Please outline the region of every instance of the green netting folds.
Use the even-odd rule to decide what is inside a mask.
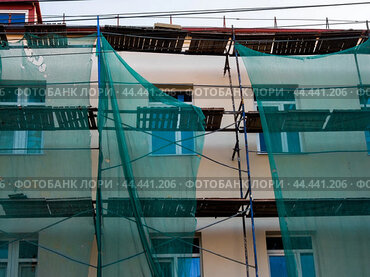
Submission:
[[[96,35],[70,39],[56,36],[43,38],[26,35],[24,39],[10,43],[0,49],[1,70],[0,83],[0,226],[0,276],[87,276],[96,264],[92,255],[94,239],[94,210],[90,185],[92,178],[92,142],[87,117],[90,104],[89,92],[91,77],[93,51]]]
[[[99,123],[101,151],[99,169],[99,178],[101,182],[102,231],[101,242],[102,252],[103,276],[171,276],[176,269],[178,276],[190,276],[192,263],[178,258],[176,265],[165,255],[174,254],[180,257],[189,257],[193,250],[192,241],[196,225],[195,214],[196,209],[195,188],[187,184],[195,180],[203,145],[204,117],[200,109],[177,100],[158,89],[134,71],[103,37],[101,43],[101,70],[99,114],[98,119]],[[111,180],[118,186],[113,190],[105,185]],[[175,201],[176,205],[169,208],[169,201]]]
[[[95,51],[96,35],[74,38],[52,34],[41,36],[27,34],[20,41],[7,43],[0,48],[1,73],[0,86],[0,276],[75,276],[172,276],[176,270],[177,276],[191,276],[193,268],[193,239],[196,226],[196,199],[194,182],[196,177],[203,146],[204,116],[199,108],[184,103],[159,90],[135,72],[111,46],[102,37],[97,60]]]
[[[368,263],[370,244],[370,189],[369,184],[370,170],[370,112],[369,108],[370,84],[370,43],[366,42],[351,49],[329,55],[304,57],[268,55],[256,52],[237,43],[236,48],[244,62],[256,97],[268,153],[273,180],[287,265],[288,276],[369,276],[370,270]]]

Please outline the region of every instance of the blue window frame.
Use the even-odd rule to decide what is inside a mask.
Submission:
[[[176,154],[176,150],[177,146],[174,142],[176,141],[176,132],[174,131],[153,131],[152,134],[152,147],[153,155],[165,155]]]
[[[187,258],[178,258],[178,277],[201,277],[201,273],[200,258],[198,257],[189,257],[191,258],[185,257]]]
[[[23,24],[21,25],[25,24],[26,17],[25,13],[0,13],[0,24]]]
[[[195,142],[193,138],[195,134],[191,131],[152,131],[152,155],[188,155],[194,154],[194,144]],[[171,96],[175,98],[181,102],[191,102],[192,100],[191,94],[187,91],[174,91],[176,92],[171,92]]]
[[[362,110],[366,110],[370,109],[370,99],[368,95],[366,93],[365,96],[360,98],[360,105]],[[368,153],[369,156],[370,154],[370,131],[365,131],[365,137]],[[370,126],[367,127],[370,128]]]
[[[153,245],[156,250],[156,256],[163,272],[164,276],[169,277],[202,277],[200,250],[199,251],[200,241],[200,237],[197,236],[193,238],[187,237],[183,237],[182,239],[197,246],[189,247],[184,247],[183,243],[176,241],[169,242],[170,239],[162,237],[156,237],[152,238]],[[159,247],[158,245],[163,245]]]
[[[271,142],[273,147],[272,151],[278,153],[282,153],[286,152],[291,153],[301,153],[301,147],[300,136],[298,132],[288,132],[284,133],[276,132],[271,132],[270,135]],[[264,112],[271,111],[295,110],[296,108],[295,103],[277,102],[271,101],[271,103],[264,103]],[[259,133],[259,147],[258,151],[262,153],[266,153],[267,151],[266,141],[263,133]]]
[[[299,277],[316,277],[316,270],[315,265],[314,254],[312,244],[312,240],[310,236],[296,236],[298,237],[293,237],[291,241],[293,246],[292,250],[296,263]],[[275,236],[266,238],[268,255],[269,258],[270,274],[271,277],[288,277],[288,273],[286,257],[285,258],[282,238],[279,236]]]
[[[269,255],[270,271],[270,276],[273,277],[288,277],[288,275],[286,261],[285,257],[282,255]]]
[[[26,18],[24,13],[13,13],[15,14],[11,14],[11,23],[14,24],[25,24],[25,20]]]
[[[7,13],[0,13],[0,24],[8,24],[9,22],[9,14]]]

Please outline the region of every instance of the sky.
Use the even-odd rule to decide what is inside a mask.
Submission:
[[[188,0],[184,1],[174,0],[89,0],[81,1],[41,2],[41,9],[44,21],[47,21],[49,16],[60,16],[64,13],[67,17],[75,15],[96,15],[126,13],[131,12],[174,11],[183,10],[206,9],[249,8],[261,7],[282,6],[324,4],[356,2],[363,2],[365,1],[347,0],[314,1],[302,0],[298,1],[286,0],[273,1],[269,0],[206,0]],[[205,19],[183,18],[173,17],[172,23],[186,26],[223,27],[223,21],[222,17],[226,15],[226,26],[242,27],[246,28],[251,27],[274,27],[274,17],[276,17],[278,27],[283,27],[289,25],[324,24],[319,26],[300,26],[297,28],[325,28],[325,20],[327,16],[329,20],[329,25],[331,29],[366,29],[366,23],[354,24],[337,25],[335,20],[356,20],[361,21],[370,20],[370,4],[366,5],[358,5],[339,7],[316,8],[268,11],[202,15],[204,17],[217,17],[214,19]],[[154,23],[169,23],[171,19],[167,18],[120,18],[120,25],[125,26],[153,26]],[[96,20],[79,22],[75,21],[67,22],[68,25],[96,25]],[[117,19],[101,20],[101,25],[117,25]],[[303,21],[302,19],[318,19],[322,21]],[[228,17],[239,18],[239,20],[233,19],[228,19]],[[48,20],[56,19],[51,17]],[[300,21],[291,19],[301,19]]]

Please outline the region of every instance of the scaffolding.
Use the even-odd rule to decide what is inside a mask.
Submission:
[[[231,160],[237,159],[238,167],[233,169],[237,170],[240,186],[240,199],[197,199],[195,207],[193,200],[157,198],[153,199],[145,198],[140,199],[141,211],[132,211],[132,205],[129,198],[103,198],[100,185],[97,187],[96,200],[91,197],[52,199],[27,199],[23,194],[13,194],[10,199],[1,199],[0,202],[5,212],[4,218],[54,218],[65,217],[65,219],[44,227],[40,231],[51,228],[57,224],[69,219],[81,217],[91,218],[94,222],[94,230],[97,247],[97,264],[90,264],[44,246],[44,249],[67,259],[95,269],[98,276],[104,276],[103,269],[108,266],[102,259],[103,251],[102,244],[102,227],[104,218],[135,218],[138,222],[141,216],[151,218],[161,217],[153,207],[166,207],[165,216],[174,218],[205,217],[214,217],[221,216],[225,218],[194,231],[200,231],[235,217],[241,217],[245,260],[242,262],[190,243],[191,246],[236,263],[246,266],[246,275],[250,277],[249,268],[254,268],[256,277],[258,274],[257,251],[254,221],[255,216],[266,217],[278,215],[275,200],[253,200],[252,193],[249,154],[248,133],[262,133],[260,112],[246,111],[243,96],[237,108],[234,92],[229,59],[235,57],[239,88],[241,97],[243,90],[239,65],[239,55],[232,47],[237,41],[233,28],[231,34],[223,34],[226,39],[214,46],[218,53],[226,47],[224,74],[228,74],[233,111],[226,111],[221,108],[202,108],[205,122],[205,130],[211,133],[225,131],[235,133],[235,145]],[[69,131],[73,130],[104,131],[116,131],[118,127],[106,126],[99,130],[99,109],[81,105],[57,107],[51,106],[36,107],[28,106],[10,106],[0,108],[0,131],[27,131]],[[308,110],[274,111],[269,122],[270,130],[311,132],[332,131],[365,131],[368,127],[369,110],[349,109],[344,112],[339,110]],[[122,110],[117,106],[110,108],[109,113],[114,114],[113,109],[135,117],[136,126],[125,126],[117,115],[112,121],[120,126],[117,136],[121,145],[126,145],[123,130],[139,131],[162,130],[164,120],[167,130],[178,131],[184,130],[186,124],[178,122],[179,114],[182,120],[189,122],[194,118],[190,111],[166,108],[166,110],[146,107],[133,110]],[[332,200],[328,209],[327,199],[320,201],[309,199],[304,202],[291,200],[286,203],[292,214],[298,215],[303,207],[322,205],[321,214],[325,216],[347,211],[349,215],[369,215],[369,210],[351,211],[345,207],[368,205],[368,200],[360,199]],[[32,36],[27,38],[31,45],[53,46],[65,47],[67,42],[54,37],[46,37],[39,40]],[[254,257],[254,264],[250,264],[248,257],[246,220],[249,216],[251,221]],[[182,53],[177,32],[168,44],[159,49],[151,49],[144,40],[140,41],[154,52],[162,52],[164,47],[169,47],[169,52]],[[101,40],[102,36],[98,20],[97,36],[98,72],[98,86],[102,85],[101,74]],[[193,40],[188,50],[194,54],[204,54],[209,47],[205,40],[201,42]],[[242,169],[239,133],[243,134],[246,157],[246,169]],[[221,128],[221,124],[223,115],[231,115],[234,119],[234,124]],[[153,261],[149,267],[152,276],[160,276]],[[127,163],[131,162],[126,150],[120,153],[121,159]],[[243,191],[243,173],[247,173],[248,191]],[[150,246],[143,242],[143,253],[150,254]],[[198,152],[198,155],[224,166],[226,165]],[[124,176],[134,179],[133,174],[128,171]],[[102,150],[101,142],[99,138],[99,146],[91,150]],[[62,147],[58,150],[73,150],[77,148]],[[99,152],[99,167],[104,158]],[[145,233],[146,223],[142,223],[144,227],[139,233]],[[122,33],[122,35],[136,36],[131,33]],[[162,114],[155,119],[152,114]],[[353,124],[354,118],[359,124]],[[108,34],[109,28],[103,30]],[[127,40],[116,43],[127,43]],[[157,40],[162,39],[155,34]],[[361,82],[360,87],[366,86]],[[98,168],[99,173],[104,169]],[[121,50],[128,50],[124,46]],[[1,38],[3,42],[7,38]],[[96,177],[101,180],[101,176]]]

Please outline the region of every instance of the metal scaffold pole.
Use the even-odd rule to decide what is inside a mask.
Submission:
[[[245,196],[242,195],[242,197],[247,198],[249,195],[249,203],[251,222],[253,242],[254,257],[255,267],[255,276],[258,277],[258,273],[257,252],[256,244],[255,229],[254,219],[253,206],[253,201],[251,183],[250,167],[249,152],[248,139],[246,125],[246,118],[245,107],[243,97],[243,91],[241,79],[240,69],[237,50],[235,48],[235,33],[233,29],[232,40],[234,47],[234,51],[235,55],[238,78],[239,87],[241,100],[241,105],[243,125],[244,138],[246,155],[247,168],[248,184],[248,190]]]
[[[235,98],[233,88],[231,73],[229,61],[230,50],[232,45],[230,42],[229,46],[228,51],[226,55],[226,59],[225,63],[224,74],[228,73],[229,82],[230,90],[231,90],[232,106],[234,115],[235,133],[236,142],[234,150],[236,152],[237,156],[238,170],[239,168],[238,173],[240,188],[240,196],[242,199],[244,195],[243,191],[243,187],[241,167],[239,135],[238,131],[239,129],[238,118],[238,114],[236,113],[235,102]],[[242,214],[243,237],[243,238],[246,269],[247,277],[249,277],[249,266],[248,259],[247,240],[246,225],[245,218],[246,214],[244,211]],[[244,206],[241,206],[242,210],[244,210]]]
[[[101,170],[100,166],[103,159],[100,147],[101,145],[101,129],[99,129],[99,153],[98,176],[98,182],[96,198],[96,218],[95,222],[96,226],[96,238],[98,254],[97,261],[97,277],[102,277],[102,259],[101,255],[102,251],[102,243],[101,239],[102,225],[102,199],[100,183],[101,177],[101,173],[100,175]],[[101,36],[100,29],[99,16],[97,16],[97,46],[96,44],[98,60],[97,62],[98,64],[98,86],[100,92],[101,84]]]

